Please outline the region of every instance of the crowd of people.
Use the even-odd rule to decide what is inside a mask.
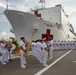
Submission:
[[[54,50],[72,50],[76,49],[76,41],[55,41],[54,40],[53,45]]]
[[[45,38],[43,39],[32,40],[31,47],[32,53],[35,58],[36,56],[36,58],[39,62],[43,64],[44,67],[49,66],[47,64],[47,60],[50,59],[50,61],[53,57],[53,50],[68,50],[73,49],[71,50],[76,49],[76,41],[53,41],[50,37],[48,40]],[[7,61],[8,63],[9,61],[10,58],[11,60],[11,55],[12,51],[17,47],[13,46],[13,44],[12,43],[8,41],[9,42],[0,41],[0,51],[2,55],[2,57],[1,64],[5,65]],[[21,39],[19,46],[20,46],[20,52],[21,58],[20,56],[21,62],[21,68],[26,68],[26,55],[27,51],[29,48],[27,46],[26,42],[25,37],[21,37],[20,39]]]
[[[2,56],[1,64],[3,65],[7,65],[5,64],[13,59],[11,59],[12,52],[15,48],[16,50],[16,47],[12,42],[8,41],[9,42],[4,41],[0,41],[0,52]]]
[[[35,41],[33,40],[31,44],[31,47],[33,55],[36,57],[39,62],[43,64],[43,66],[46,66],[44,67],[49,66],[47,64],[47,60],[50,59],[54,58],[53,57],[53,50],[69,50],[73,49],[71,50],[76,49],[76,41],[53,41],[50,37],[48,40],[45,38],[43,39],[38,39]],[[24,55],[27,51],[27,47],[25,46],[25,42],[26,42],[24,37],[21,37],[20,48],[21,46],[21,68],[26,68],[25,63],[26,65],[26,57],[24,57]]]
[[[36,41],[32,41],[31,47],[33,55],[37,58],[37,61],[38,59],[40,63],[43,63],[43,66],[48,66],[47,63],[48,54],[48,50],[46,42],[47,42],[46,38],[42,40],[40,39],[39,39]],[[26,54],[27,50],[26,43],[25,45],[26,42],[24,37],[21,37],[20,45],[21,49],[21,68],[26,68],[25,63],[26,65],[26,57],[24,55]],[[52,58],[50,55],[50,60]],[[50,44],[49,47],[50,49]],[[51,52],[50,51],[50,53],[51,53]]]

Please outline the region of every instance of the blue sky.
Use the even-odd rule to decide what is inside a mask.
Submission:
[[[63,8],[65,11],[65,12],[69,17],[69,21],[73,26],[75,30],[76,33],[76,0],[45,0],[46,3],[45,4],[46,7],[50,7],[54,6],[58,4],[62,4]],[[40,4],[38,4],[39,0],[8,0],[8,5],[10,10],[11,9],[23,11],[29,11],[30,8],[35,8],[36,5],[37,7],[37,4],[40,8]],[[4,31],[10,34],[9,32],[11,27],[11,26],[7,19],[4,15],[3,13],[2,15],[3,12],[6,8],[7,0],[0,0],[0,34]]]

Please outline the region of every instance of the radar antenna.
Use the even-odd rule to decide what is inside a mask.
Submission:
[[[40,0],[39,3],[41,3],[43,9],[44,7],[45,9],[45,0]]]

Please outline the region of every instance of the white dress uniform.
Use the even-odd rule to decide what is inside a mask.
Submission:
[[[64,49],[63,48],[63,42],[60,41],[59,44],[60,42],[60,50]]]
[[[64,41],[65,47],[64,49],[67,50],[67,46],[66,43],[68,42]]]
[[[66,44],[66,42],[64,42],[65,46],[64,50],[65,49],[66,50],[67,49]]]
[[[12,59],[12,52],[16,49],[16,45],[12,43],[12,45],[9,52],[9,59]]]
[[[72,41],[72,49],[74,49],[74,41]]]
[[[49,53],[49,57],[50,55],[49,59],[52,59],[53,55],[53,40],[49,41],[48,40],[49,51],[50,49]]]
[[[64,47],[63,42],[61,42],[61,48],[63,51]]]
[[[36,53],[37,51],[37,58],[41,64],[43,62],[42,59],[42,48],[41,50],[42,45],[41,42],[37,42]]]
[[[70,49],[70,41],[68,41],[68,49]]]
[[[76,41],[74,41],[74,49],[76,49]]]
[[[2,59],[1,63],[4,65],[6,64],[5,61],[5,55],[6,53],[5,48],[5,44],[3,43],[1,43],[1,47]]]
[[[12,44],[12,46],[10,50],[10,59],[12,55],[12,52],[16,49],[16,45],[14,44]]]
[[[75,50],[76,48],[76,40],[75,42]]]
[[[1,52],[1,43],[0,45],[0,54]]]
[[[66,50],[68,50],[68,40],[66,43]]]
[[[37,48],[37,42],[34,42],[34,51],[35,53],[34,55],[38,60],[37,55],[38,57]]]
[[[48,53],[45,49],[46,48],[47,50],[47,46],[45,42],[42,43],[43,47],[43,66],[49,66],[47,65]]]
[[[61,42],[57,42],[58,48],[58,50],[60,50],[62,46],[61,45],[60,46]]]
[[[57,48],[57,42],[55,40],[53,43],[53,47],[54,49],[52,50],[56,50]]]
[[[72,50],[72,42],[70,40],[70,50]]]
[[[75,49],[75,42],[73,40],[73,49]]]
[[[62,44],[62,48],[64,51],[65,47],[65,42],[63,40]]]
[[[32,53],[35,57],[35,44],[36,43],[32,42]]]
[[[26,63],[26,60],[24,56],[25,52],[21,49],[20,54],[21,52],[21,68],[25,68],[27,66],[23,65]],[[21,45],[23,49],[26,50],[25,43],[22,41],[20,41],[20,47]]]
[[[73,49],[73,42],[71,40],[71,49]]]
[[[5,61],[8,62],[10,61],[8,60],[9,58],[9,53],[8,48],[5,48]]]

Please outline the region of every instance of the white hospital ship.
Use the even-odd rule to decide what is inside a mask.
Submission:
[[[64,8],[63,10],[62,5],[58,4],[60,5],[56,5],[55,7],[46,8],[43,6],[42,8],[38,8],[34,10],[30,10],[30,12],[23,12],[15,10],[10,10],[8,9],[4,11],[5,14],[12,26],[14,30],[17,41],[18,39],[18,42],[21,36],[25,36],[26,40],[31,41],[31,40],[35,40],[39,38],[47,38],[47,40],[50,36],[53,40],[62,41],[63,39],[63,41],[67,40],[65,41],[71,40],[75,40],[76,36],[75,37],[73,26],[69,23],[68,16],[64,11]],[[40,1],[43,5],[44,1],[44,0],[40,0]]]

